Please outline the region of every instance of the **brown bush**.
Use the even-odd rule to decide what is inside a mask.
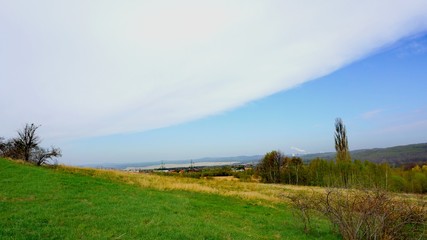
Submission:
[[[310,221],[312,212],[314,211],[328,218],[334,227],[347,240],[365,239],[422,239],[426,238],[425,230],[427,219],[427,212],[425,204],[422,201],[416,202],[395,197],[393,197],[387,192],[377,190],[373,191],[347,190],[337,189],[330,189],[323,193],[315,193],[289,197],[294,207],[300,212],[300,216],[305,226],[305,230],[309,229]]]

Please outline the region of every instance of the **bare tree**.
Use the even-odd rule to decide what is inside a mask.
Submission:
[[[22,156],[20,148],[17,144],[15,139],[11,139],[4,141],[1,138],[0,140],[0,156],[2,157],[6,157],[14,159],[18,159],[23,157]]]
[[[36,135],[36,130],[40,127],[33,124],[26,124],[23,130],[18,130],[18,138],[15,139],[15,143],[17,148],[19,148],[23,158],[23,160],[28,161],[30,161],[31,154],[33,149],[37,148],[41,141],[40,140],[39,136]]]
[[[1,156],[3,155],[6,148],[6,142],[3,141],[6,140],[2,137],[0,137],[0,156]]]
[[[337,162],[350,162],[351,160],[350,154],[349,152],[348,143],[345,125],[344,124],[341,118],[337,118],[335,124],[335,147],[337,154],[336,158]]]
[[[31,158],[31,161],[35,163],[35,164],[39,166],[46,163],[53,158],[62,156],[61,151],[59,148],[56,148],[52,146],[50,149],[48,149],[37,147],[33,150]]]
[[[38,145],[41,143],[40,137],[36,134],[36,130],[40,127],[34,124],[26,124],[22,130],[18,130],[18,137],[11,139],[4,143],[0,138],[0,153],[4,156],[9,157],[13,159],[22,159],[29,162],[32,162],[39,166],[43,164],[47,164],[50,160],[56,157],[61,157],[61,150],[58,148],[52,146],[51,148],[43,148]]]

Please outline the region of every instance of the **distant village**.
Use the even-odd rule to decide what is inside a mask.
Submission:
[[[194,172],[198,172],[202,171],[206,169],[219,168],[229,168],[233,172],[242,172],[253,169],[255,165],[254,163],[229,162],[194,162],[192,161],[188,164],[166,164],[163,162],[159,165],[150,166],[144,167],[128,167],[123,170],[125,171],[135,173],[150,173],[154,172],[161,173],[161,172],[166,173],[179,173]]]

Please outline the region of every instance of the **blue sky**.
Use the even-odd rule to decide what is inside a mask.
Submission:
[[[307,1],[225,1],[205,2],[192,0],[174,1],[57,1],[44,0],[36,2],[0,0],[0,83],[4,100],[0,101],[0,113],[3,117],[0,127],[0,136],[11,137],[27,122],[41,124],[40,133],[46,146],[55,145],[63,150],[62,163],[73,164],[112,162],[135,162],[262,154],[275,148],[289,154],[333,151],[333,125],[336,117],[341,117],[347,126],[351,149],[379,147],[426,142],[427,118],[426,84],[427,54],[427,2],[423,0],[403,1],[330,1],[326,4]]]
[[[141,133],[113,135],[104,137],[90,138],[75,141],[66,146],[77,156],[83,156],[87,161],[104,162],[181,160],[212,156],[213,157],[263,154],[268,151],[277,149],[287,154],[310,153],[334,151],[333,133],[335,117],[341,117],[347,127],[350,149],[384,147],[427,142],[427,96],[425,92],[427,88],[427,35],[422,34],[401,41],[366,58],[344,67],[328,75],[262,99],[253,101],[235,109],[216,115],[170,127],[147,131]]]

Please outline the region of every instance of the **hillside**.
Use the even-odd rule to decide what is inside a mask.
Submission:
[[[168,164],[182,164],[188,166],[192,163],[210,163],[223,162],[227,162],[234,163],[232,162],[246,163],[250,163],[257,162],[264,156],[260,155],[255,155],[253,156],[244,156],[222,157],[208,157],[189,160],[190,159],[184,160],[158,161],[139,162],[133,163],[106,163],[92,164],[80,165],[83,167],[105,168],[118,169],[124,169],[130,167],[138,167],[143,168],[147,167],[152,166],[160,167],[161,163]]]
[[[213,180],[178,179],[157,176],[137,174],[133,175],[119,172],[65,167],[37,167],[21,163],[0,159],[0,230],[0,239],[338,239],[330,231],[325,221],[318,221],[319,230],[306,235],[302,232],[300,223],[296,221],[288,207],[282,203],[261,196],[282,193],[286,189],[275,185],[267,186],[255,183],[247,185],[236,183],[230,184]],[[259,194],[250,191],[260,188]]]
[[[352,159],[365,160],[377,163],[382,163],[386,162],[392,165],[398,166],[425,163],[427,162],[427,143],[423,143],[419,144],[414,144],[384,148],[363,149],[351,151]],[[206,162],[230,162],[229,166],[233,162],[238,162],[244,164],[249,164],[258,163],[259,160],[263,158],[263,155],[255,155],[251,156],[215,157],[204,158],[189,160],[160,161],[152,162],[126,163],[113,163],[95,164],[83,165],[89,167],[101,168],[124,169],[130,167],[138,167],[142,168],[151,166],[155,166],[152,168],[160,168],[161,163],[168,164],[182,164],[186,166],[190,166],[191,162],[195,163]],[[324,153],[320,153],[297,155],[300,157],[306,162],[316,158],[328,159],[331,160],[335,158],[335,152],[328,152]]]
[[[423,143],[419,144],[415,144],[385,148],[364,149],[351,151],[352,159],[362,160],[366,160],[377,163],[387,163],[398,166],[403,165],[419,163],[423,163],[427,162],[427,143]],[[323,153],[311,154],[303,155],[302,158],[307,161],[317,158],[329,159],[333,159],[335,156],[335,152],[329,152],[327,153]]]

